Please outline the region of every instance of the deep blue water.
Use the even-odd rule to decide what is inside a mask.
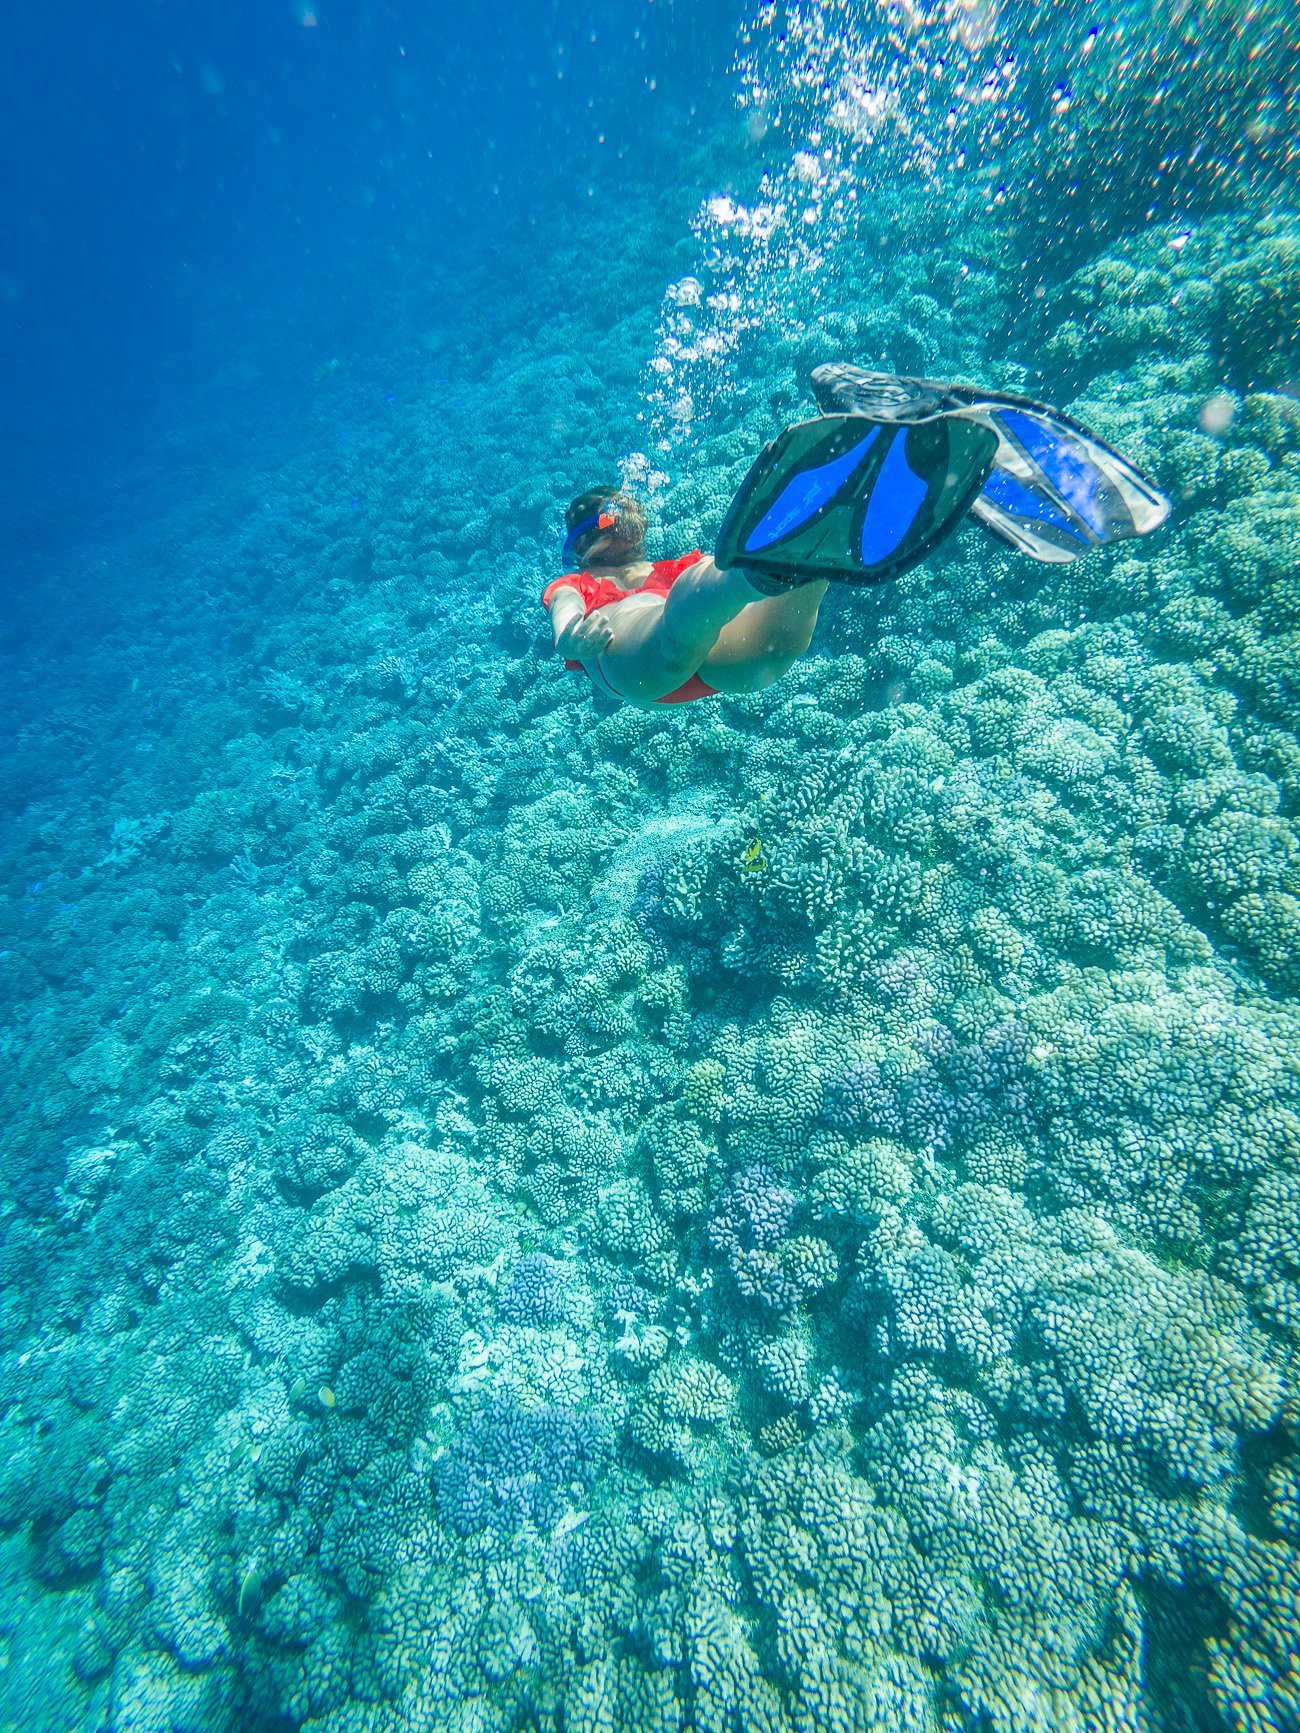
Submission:
[[[6,533],[12,557],[39,560],[47,533],[66,534],[68,506],[80,516],[160,462],[227,464],[247,443],[306,414],[315,369],[349,344],[376,349],[415,296],[437,292],[454,307],[459,263],[518,222],[554,225],[558,199],[592,183],[616,198],[623,166],[654,156],[668,127],[704,137],[730,96],[724,81],[734,34],[733,7],[712,3],[681,11],[666,3],[455,7],[235,5],[156,3],[38,9],[11,21],[0,83],[0,154],[6,195],[0,210],[0,372]]]

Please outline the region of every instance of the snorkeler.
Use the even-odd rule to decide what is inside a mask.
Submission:
[[[761,690],[780,678],[808,648],[827,583],[874,584],[894,579],[934,551],[969,513],[997,539],[1041,562],[1067,563],[1096,547],[1150,532],[1166,520],[1170,502],[1135,466],[1080,423],[1031,399],[831,364],[815,369],[812,382],[822,415],[786,428],[761,454],[731,502],[712,557],[697,550],[675,559],[651,562],[644,557],[646,514],[634,497],[616,486],[587,489],[567,508],[562,560],[582,563],[545,589],[557,653],[609,695],[642,707]]]
[[[564,560],[579,559],[584,569],[554,580],[542,596],[550,612],[556,648],[571,669],[585,670],[597,688],[639,706],[680,703],[717,694],[759,691],[779,678],[808,647],[828,580],[818,578],[772,595],[759,589],[742,568],[723,569],[698,549],[679,558],[654,562],[644,559],[645,513],[635,497],[613,486],[581,493],[568,507]]]

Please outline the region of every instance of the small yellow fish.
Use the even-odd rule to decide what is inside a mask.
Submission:
[[[769,864],[764,852],[760,837],[755,837],[741,855],[741,861],[742,869],[748,872],[754,872],[766,869]]]

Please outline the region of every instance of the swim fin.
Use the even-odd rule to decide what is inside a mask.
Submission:
[[[854,585],[869,585],[893,579],[924,558],[955,529],[986,482],[998,447],[998,435],[975,419],[944,414],[912,426],[880,421],[866,428],[860,413],[833,413],[787,427],[759,456],[728,509],[713,555],[719,568],[742,567],[768,576],[778,585],[819,576]]]
[[[870,372],[845,364],[828,364],[813,370],[813,389],[824,413],[857,415],[871,421],[913,426],[938,416],[957,415],[976,421],[997,435],[994,464],[971,506],[971,513],[999,540],[1041,562],[1069,563],[1096,547],[1150,533],[1166,521],[1172,503],[1136,466],[1078,421],[1033,399],[952,383]]]

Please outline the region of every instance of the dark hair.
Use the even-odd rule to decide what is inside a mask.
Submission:
[[[604,512],[613,517],[613,523],[603,528],[595,524],[577,540],[573,551],[581,558],[587,559],[591,548],[603,537],[608,544],[600,550],[599,560],[590,562],[604,568],[630,565],[640,556],[647,529],[647,518],[644,508],[636,498],[616,485],[590,487],[574,498],[567,507],[565,516],[566,528],[571,531],[586,520]]]

